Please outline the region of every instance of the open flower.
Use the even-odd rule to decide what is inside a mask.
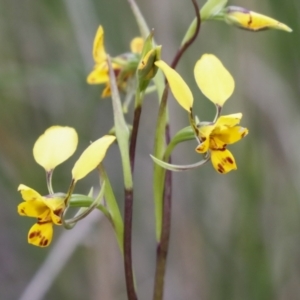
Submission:
[[[47,247],[51,242],[53,234],[53,224],[58,225],[62,225],[61,216],[65,208],[64,199],[63,197],[58,197],[54,195],[50,195],[45,197],[40,195],[39,193],[32,189],[22,184],[18,188],[22,195],[24,202],[18,205],[18,213],[23,216],[25,216],[37,218],[37,223],[33,225],[29,231],[28,236],[28,243],[41,247]]]
[[[115,140],[115,136],[106,135],[90,144],[85,150],[76,162],[72,170],[72,179],[71,184],[67,193],[54,193],[52,187],[52,175],[55,167],[69,158],[76,150],[78,139],[75,129],[70,127],[52,126],[41,135],[34,144],[33,153],[36,162],[42,166],[46,172],[47,184],[49,192],[48,196],[42,196],[34,190],[22,184],[18,188],[22,195],[24,202],[18,205],[18,213],[23,216],[33,217],[37,218],[37,223],[32,226],[28,234],[28,242],[36,246],[45,247],[49,245],[52,239],[53,233],[53,224],[58,225],[62,224],[62,215],[64,211],[68,206],[68,200],[72,194],[77,181],[82,179],[99,165],[104,158],[109,147]]]
[[[209,152],[213,166],[219,173],[224,174],[237,168],[234,158],[229,150],[226,149],[227,145],[237,142],[248,133],[248,129],[237,126],[242,118],[242,114],[238,113],[220,117],[221,110],[224,104],[233,93],[235,84],[232,76],[217,57],[211,54],[205,54],[195,63],[194,74],[197,85],[202,92],[210,101],[214,103],[217,109],[216,117],[214,122],[201,122],[199,125],[197,120],[193,115],[192,108],[194,99],[193,95],[188,86],[179,74],[175,70],[170,67],[163,61],[159,61],[155,63],[164,73],[168,81],[171,90],[178,103],[189,113],[189,117],[192,129],[197,139],[201,143],[197,146],[196,151],[204,154]],[[181,167],[168,165],[175,170],[193,168],[197,164]],[[157,163],[163,164],[156,160]]]
[[[131,52],[123,54],[113,58],[112,66],[115,73],[117,79],[117,83],[119,90],[124,91],[126,90],[128,82],[133,77],[138,66],[138,63],[140,59],[140,55],[142,51],[144,42],[141,37],[136,37],[131,41],[130,46]],[[87,80],[88,84],[105,84],[105,86],[101,96],[104,98],[110,96],[111,94],[108,65],[106,59],[107,54],[106,53],[104,43],[104,31],[102,26],[99,26],[94,40],[93,51],[93,56],[95,63],[94,70],[88,75]]]
[[[234,157],[231,152],[227,149],[227,145],[235,143],[244,137],[248,134],[248,130],[238,125],[242,117],[242,113],[237,113],[235,114],[227,115],[219,117],[215,123],[206,125],[203,125],[198,128],[198,138],[201,143],[197,146],[196,151],[199,153],[205,153],[210,151],[212,164],[216,171],[222,174],[225,174],[232,170],[238,169],[237,168]]]

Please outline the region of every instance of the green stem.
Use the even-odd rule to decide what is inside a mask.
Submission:
[[[125,195],[124,222],[124,263],[127,295],[129,300],[137,300],[134,283],[132,264],[131,244],[132,218],[133,192],[133,183],[129,149],[129,132],[124,116],[115,76],[111,63],[110,57],[107,55],[107,60],[109,68],[109,73],[112,95],[112,100],[116,133],[118,143],[121,155],[122,165],[124,177]]]
[[[52,177],[54,169],[53,171],[53,169],[48,172],[46,170],[46,177],[47,187],[50,195],[53,195],[54,193],[52,185]]]
[[[124,220],[124,261],[125,275],[126,281],[127,295],[129,300],[136,300],[138,299],[135,291],[132,264],[132,246],[131,248],[132,242],[132,223],[133,201],[133,189],[125,189],[125,197]]]
[[[155,278],[153,298],[155,300],[163,300],[164,282],[168,250],[170,237],[171,216],[172,180],[171,172],[169,171],[161,171],[162,178],[164,178],[163,200],[162,223],[160,241],[157,247],[156,269]],[[195,10],[197,19],[197,23],[195,31],[191,38],[181,46],[174,58],[171,67],[175,68],[184,53],[188,48],[195,40],[198,34],[200,27],[201,22],[198,5],[195,0],[192,0]],[[165,129],[165,137],[166,141],[170,142],[169,126],[166,122]],[[160,110],[166,110],[167,96],[161,100]],[[169,88],[166,84],[165,92]],[[171,162],[171,157],[169,157],[169,162]]]

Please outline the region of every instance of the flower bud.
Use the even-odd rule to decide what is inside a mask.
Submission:
[[[276,20],[266,16],[246,9],[241,7],[229,6],[224,11],[224,16],[225,20],[229,25],[233,25],[247,30],[254,31],[258,31],[270,29],[274,29],[283,30],[289,32],[293,31],[288,26]]]

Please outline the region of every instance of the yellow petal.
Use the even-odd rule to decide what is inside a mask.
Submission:
[[[98,63],[98,64],[106,60],[106,54],[104,46],[104,31],[102,26],[99,26],[94,40],[93,51],[93,57],[96,63]]]
[[[63,211],[64,210],[59,210],[55,211],[51,211],[51,218],[52,222],[56,225],[62,225],[62,221],[61,218]]]
[[[45,206],[47,206],[50,210],[54,211],[59,210],[63,208],[64,208],[64,198],[57,198],[59,197],[51,198],[43,197],[43,201]]]
[[[224,16],[227,23],[231,25],[235,25],[242,28],[253,31],[258,31],[272,28],[282,30],[289,32],[293,30],[286,25],[274,19],[264,15],[251,11],[240,7],[230,6],[227,7],[227,11]]]
[[[22,196],[23,200],[28,201],[38,200],[42,200],[42,196],[37,192],[33,189],[32,189],[25,185],[21,184],[20,184],[18,188],[18,191],[20,191]]]
[[[33,217],[38,218],[40,218],[45,215],[47,211],[48,212],[50,213],[49,208],[40,200],[34,200],[36,201],[23,202],[18,205],[18,213],[23,216]]]
[[[107,83],[107,84],[103,90],[101,96],[103,98],[110,97],[111,95],[111,90],[110,83]]]
[[[158,66],[163,72],[167,79],[170,86],[170,88],[175,98],[178,102],[186,111],[190,112],[193,105],[193,96],[188,86],[179,74],[173,69],[167,65],[164,61],[160,60],[154,63]]]
[[[216,126],[214,127],[232,127],[238,124],[239,124],[240,121],[242,117],[242,113],[236,113],[228,115],[220,116],[216,122]]]
[[[44,200],[44,204],[51,212],[51,219],[53,223],[57,225],[62,225],[61,216],[65,208],[64,198],[48,198],[44,197],[43,202]]]
[[[130,48],[132,53],[140,54],[142,51],[144,44],[144,39],[141,37],[136,37],[131,41],[130,46]]]
[[[210,144],[210,135],[214,128],[215,128],[215,124],[211,124],[213,125],[205,125],[198,128],[199,138],[201,142],[202,143],[195,148],[196,152],[200,153],[204,153],[208,151]]]
[[[222,106],[225,102],[232,94],[234,90],[234,79],[221,62],[217,57],[211,54],[204,54],[197,62],[194,69],[194,75],[198,86],[204,95],[215,104]]]
[[[211,153],[211,159],[213,166],[217,172],[221,174],[225,174],[232,170],[236,170],[237,168],[234,157],[233,156],[230,151],[226,149],[227,150],[212,150]]]
[[[90,84],[102,84],[108,82],[109,82],[109,80],[108,69],[99,68],[95,68],[88,76],[87,79],[87,83]]]
[[[66,160],[75,152],[78,142],[78,137],[76,132],[74,128],[68,127],[57,126],[53,126],[46,130],[44,134],[39,137],[34,146],[33,150],[33,154],[36,161],[39,164],[48,172]]]
[[[92,143],[82,154],[75,164],[72,170],[72,176],[75,181],[80,180],[93,170],[101,163],[105,156],[107,150],[111,144],[115,141],[116,137],[110,135],[106,135]]]
[[[35,245],[35,246],[44,247],[48,246],[52,240],[53,232],[53,226],[52,222],[47,222],[45,223],[37,223],[32,226],[28,234],[28,243]]]
[[[236,127],[229,128],[219,131],[214,132],[214,137],[215,137],[222,141],[223,143],[228,144],[232,144],[237,142],[248,134],[248,129],[244,128],[240,126],[234,126]]]

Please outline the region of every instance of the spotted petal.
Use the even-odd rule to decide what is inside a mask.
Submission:
[[[50,209],[40,200],[35,200],[33,201],[23,202],[18,205],[18,213],[23,216],[25,216],[39,218],[45,214]]]
[[[52,240],[53,232],[53,226],[51,222],[47,222],[45,223],[37,223],[32,226],[28,234],[28,243],[35,245],[35,246],[44,247],[48,246]]]
[[[222,141],[223,143],[228,144],[232,144],[237,142],[248,134],[248,129],[244,128],[240,126],[234,126],[236,127],[227,128],[223,130],[214,132],[214,137],[215,137]]]
[[[211,153],[211,159],[213,166],[217,172],[221,174],[225,174],[232,170],[236,170],[237,168],[234,157],[230,151],[226,149],[227,150],[212,150]]]

